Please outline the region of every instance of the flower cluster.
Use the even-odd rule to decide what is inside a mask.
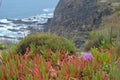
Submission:
[[[93,59],[93,55],[90,53],[85,53],[87,54],[83,55],[83,59],[86,61],[89,61]]]

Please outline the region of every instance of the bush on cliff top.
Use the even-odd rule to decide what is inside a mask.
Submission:
[[[75,52],[75,48],[74,44],[73,44],[68,40],[62,37],[54,36],[56,35],[45,34],[35,33],[37,34],[32,34],[27,36],[21,41],[16,45],[16,51],[22,53],[20,54],[24,54],[26,52],[26,48],[31,47],[33,48],[34,47],[36,51],[40,52],[38,51],[43,50],[51,49],[53,51],[59,50],[68,51],[71,53]]]
[[[104,17],[100,27],[96,30],[91,32],[89,38],[90,39],[86,42],[84,50],[86,51],[87,49],[87,51],[91,49],[91,47],[104,48],[109,48],[111,45],[114,46],[118,47],[120,50],[120,14],[119,16],[117,12],[117,15],[116,12],[108,16]]]
[[[96,47],[100,49],[101,48],[108,48],[108,49],[112,46],[116,46],[120,48],[119,45],[120,47],[120,27],[106,27],[106,28],[99,30],[94,31],[90,33],[89,39],[86,43],[84,49],[85,51],[89,51],[92,47]]]

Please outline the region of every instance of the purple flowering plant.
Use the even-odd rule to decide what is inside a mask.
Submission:
[[[83,56],[83,60],[88,61],[92,60],[93,59],[93,55],[90,53],[88,53]]]

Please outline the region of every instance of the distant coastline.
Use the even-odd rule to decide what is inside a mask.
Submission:
[[[8,18],[4,19],[0,19],[0,41],[8,40],[9,41],[13,42],[17,42],[26,36],[26,35],[37,32],[40,32],[44,30],[44,24],[46,24],[48,19],[53,17],[53,13],[49,13],[47,14],[43,14],[34,16],[27,18],[18,19],[12,18],[13,19]]]
[[[44,27],[44,24],[47,24],[47,21],[48,19],[53,17],[53,13],[56,6],[59,0],[55,0],[51,1],[52,0],[44,1],[37,0],[35,1],[30,0],[32,1],[26,0],[17,0],[11,1],[3,0],[2,2],[2,6],[0,8],[0,42],[8,40],[6,41],[8,41],[16,43],[17,42],[23,38],[27,35],[31,33],[33,33],[43,31]],[[26,3],[29,2],[29,4]]]

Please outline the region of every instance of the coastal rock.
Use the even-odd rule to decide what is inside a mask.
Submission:
[[[53,19],[52,20],[50,26],[50,32],[51,32],[60,36],[63,36],[67,38],[72,40],[76,45],[79,48],[81,48],[83,44],[88,37],[89,32],[93,30],[94,29],[98,28],[101,22],[103,17],[111,14],[112,11],[110,7],[109,8],[110,4],[106,3],[101,3],[96,0],[60,0],[55,10]]]
[[[8,40],[12,42],[16,42],[15,43],[17,42],[26,36],[26,35],[38,32],[42,32],[44,27],[43,26],[45,22],[43,20],[41,23],[41,18],[42,20],[41,16],[38,16],[34,18],[33,17],[29,18],[17,19],[10,19],[4,18],[6,19],[0,19],[0,42],[7,39]]]
[[[4,27],[5,26],[0,26],[0,27]]]

